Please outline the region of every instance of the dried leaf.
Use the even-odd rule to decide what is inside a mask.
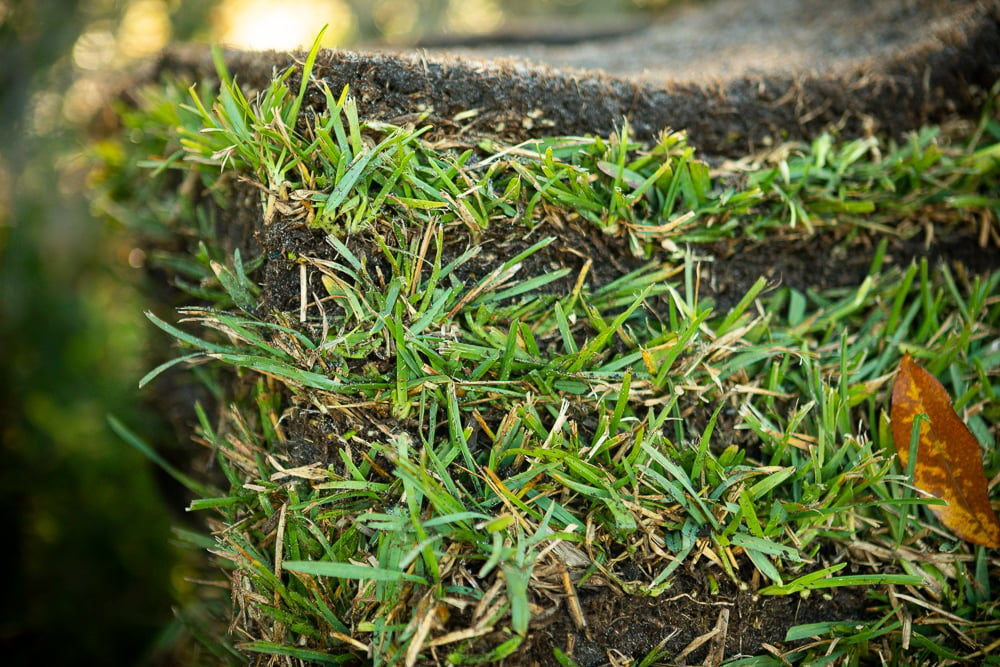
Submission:
[[[937,505],[930,508],[955,535],[970,542],[989,547],[1000,547],[1000,523],[990,504],[980,444],[952,408],[950,397],[945,389],[934,377],[905,354],[900,364],[892,394],[891,417],[893,437],[898,455],[905,469],[908,464],[912,429],[917,414],[924,414],[929,419],[921,421],[913,483],[920,490],[947,501],[947,505]]]

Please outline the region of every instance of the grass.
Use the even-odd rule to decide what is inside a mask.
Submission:
[[[841,142],[829,135],[713,168],[697,158],[682,132],[666,131],[651,145],[632,140],[627,124],[610,137],[554,137],[506,147],[484,139],[463,148],[438,148],[430,126],[395,126],[361,118],[348,90],[334,92],[310,78],[315,48],[303,64],[296,92],[291,69],[250,100],[217,59],[220,88],[164,82],[122,115],[135,145],[104,144],[106,208],[146,232],[191,239],[192,253],[159,257],[194,300],[173,323],[148,315],[183,351],[148,374],[144,386],[174,365],[192,366],[217,400],[217,414],[198,407],[197,441],[210,451],[221,474],[209,481],[168,469],[197,496],[190,509],[205,513],[213,534],[210,550],[232,591],[238,651],[326,664],[415,664],[432,659],[460,664],[498,661],[517,652],[553,589],[570,595],[599,578],[634,596],[659,596],[672,589],[677,571],[699,563],[762,595],[816,595],[834,587],[868,587],[875,617],[793,626],[784,649],[731,664],[854,663],[875,653],[891,664],[981,659],[999,637],[995,554],[957,541],[935,521],[895,460],[887,422],[888,390],[898,358],[908,351],[943,381],[984,449],[987,477],[1000,473],[996,442],[1000,272],[974,276],[923,259],[904,267],[887,266],[888,240],[980,220],[983,241],[996,242],[999,127],[992,110],[954,146],[928,127],[900,146],[874,138]],[[803,292],[758,281],[728,310],[700,295],[698,243],[815,233],[823,227],[849,239],[867,234],[877,246],[867,278],[853,288]],[[294,313],[273,309],[262,299],[254,270],[264,259],[227,255],[213,230],[234,174],[257,185],[265,224],[295,219],[325,235],[327,247],[286,257],[325,294],[303,293]],[[589,286],[589,261],[579,270],[545,268],[552,216],[568,216],[597,227],[645,263],[596,289]],[[484,269],[477,241],[494,225],[520,226],[528,239]],[[322,434],[330,458],[301,460],[287,432],[306,423]],[[129,202],[123,188],[138,167],[153,169],[141,179],[156,195]],[[302,101],[310,85],[323,91],[326,111],[303,120]],[[213,636],[220,661],[237,659],[224,636]],[[638,580],[620,575],[623,560],[644,573]],[[132,445],[148,450],[141,437],[116,424]],[[208,198],[183,196],[203,186]]]

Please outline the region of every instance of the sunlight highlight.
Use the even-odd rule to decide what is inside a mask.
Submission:
[[[327,23],[329,27],[324,37],[324,45],[333,45],[346,39],[354,29],[354,18],[350,8],[341,0],[293,0],[286,2],[276,2],[272,0],[223,0],[214,14],[214,39],[232,47],[255,50],[288,50],[310,46],[322,26]]]

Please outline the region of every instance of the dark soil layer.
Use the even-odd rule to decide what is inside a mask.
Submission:
[[[520,665],[552,665],[553,647],[558,647],[583,667],[607,665],[614,659],[630,658],[639,659],[659,648],[663,657],[675,664],[716,664],[718,659],[760,654],[763,644],[783,646],[786,630],[793,625],[834,620],[860,620],[866,617],[866,601],[864,591],[841,589],[829,595],[765,597],[740,590],[726,578],[718,578],[719,590],[715,594],[709,591],[709,571],[703,568],[678,575],[673,588],[658,598],[641,598],[610,592],[606,589],[582,590],[579,597],[586,628],[578,628],[569,613],[555,615],[546,622],[539,623],[518,656]]]
[[[926,34],[897,34],[889,24],[869,27],[893,43],[882,49],[870,49],[859,58],[841,57],[829,68],[810,60],[809,71],[743,72],[731,79],[677,83],[553,69],[518,61],[488,62],[457,58],[330,51],[320,53],[313,76],[337,92],[349,83],[362,116],[405,122],[426,113],[439,138],[495,137],[505,142],[546,135],[607,134],[626,118],[639,139],[652,137],[666,126],[686,130],[703,157],[740,156],[773,140],[808,138],[831,128],[844,138],[873,132],[898,135],[922,125],[976,116],[984,93],[1000,76],[1000,9],[997,2],[948,2],[945,14],[938,3],[908,3],[928,12],[935,28]],[[868,604],[864,590],[840,590],[829,595],[762,597],[738,588],[704,560],[695,569],[681,569],[672,588],[656,599],[624,595],[618,586],[595,579],[578,588],[584,628],[561,597],[554,614],[534,620],[528,639],[509,665],[554,665],[553,648],[559,648],[584,666],[641,658],[661,643],[667,659],[676,659],[697,639],[718,630],[683,658],[689,662],[715,664],[723,658],[761,653],[765,644],[781,646],[788,628],[800,623],[864,618]],[[694,249],[703,258],[702,296],[712,298],[721,312],[730,307],[761,277],[802,290],[858,285],[868,273],[875,244],[862,234],[850,240],[819,232],[809,238],[736,239]],[[265,311],[297,312],[300,297],[299,268],[287,257],[331,255],[322,235],[287,219],[263,227],[258,195],[246,185],[234,185],[231,206],[222,213],[222,237],[246,256],[265,255],[260,274]],[[527,261],[522,276],[538,275],[562,266],[574,269],[564,284],[552,284],[549,289],[568,289],[588,257],[594,261],[587,283],[591,291],[641,265],[621,242],[588,228],[568,224],[548,226],[560,239]],[[904,267],[916,256],[962,265],[969,272],[1000,269],[1000,254],[980,248],[972,230],[956,226],[929,246],[918,240],[892,242],[886,262]],[[321,422],[293,414],[285,424],[292,462],[336,461],[328,435],[339,427],[330,417]],[[517,229],[491,229],[479,240],[483,252],[465,267],[469,284],[494,268],[498,260],[530,244]],[[229,54],[229,64],[241,86],[263,87],[275,72],[295,62],[290,54]],[[213,77],[211,59],[203,50],[167,53],[147,76],[168,72],[197,80]],[[461,233],[448,240],[444,262],[461,253],[472,240]],[[355,252],[379,256],[373,241],[362,234],[348,240]],[[304,107],[307,114],[323,112],[324,97],[314,88]],[[625,580],[647,578],[619,563],[616,575]],[[479,110],[472,122],[452,122],[456,113]]]

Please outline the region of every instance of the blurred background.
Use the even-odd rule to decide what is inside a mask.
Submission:
[[[138,379],[150,368],[142,272],[130,264],[130,235],[92,213],[85,197],[89,165],[86,124],[105,99],[108,82],[173,42],[213,42],[250,49],[289,49],[310,44],[321,26],[328,23],[326,46],[353,47],[383,43],[398,46],[499,32],[515,34],[556,17],[598,27],[611,17],[635,18],[663,8],[667,0],[0,0],[0,381],[0,498],[5,562],[0,623],[0,652],[6,665],[31,664],[158,665],[212,662],[214,658],[191,647],[196,644],[183,620],[197,614],[197,553],[177,545],[183,530],[198,531],[197,517],[184,514],[185,498],[163,491],[162,476],[142,455],[110,431],[109,415],[160,446],[174,438],[137,388]]]

